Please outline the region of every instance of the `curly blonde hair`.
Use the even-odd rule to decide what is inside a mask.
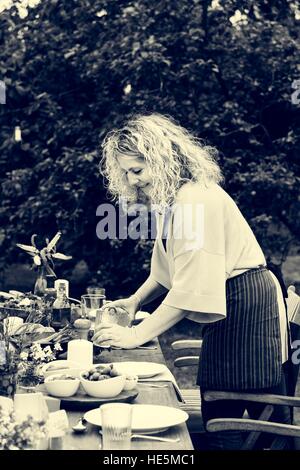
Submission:
[[[218,151],[213,147],[205,145],[202,140],[195,137],[171,118],[163,115],[154,113],[149,115],[137,115],[127,121],[125,125],[108,133],[102,144],[103,154],[100,165],[100,171],[108,181],[107,187],[114,199],[120,198],[132,202],[137,202],[137,194],[136,189],[129,186],[125,174],[120,167],[116,157],[121,155],[140,157],[146,162],[153,182],[149,196],[152,204],[162,207],[167,207],[174,203],[177,192],[183,184],[190,181],[197,182],[206,187],[213,183],[221,183],[223,179],[221,171],[215,160]]]

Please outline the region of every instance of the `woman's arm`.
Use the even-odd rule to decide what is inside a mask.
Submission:
[[[188,313],[187,311],[161,304],[149,317],[142,321],[139,325],[132,327],[136,341],[135,347],[141,345],[153,339],[169,329],[170,328],[185,317]]]
[[[163,286],[149,276],[145,282],[139,288],[132,297],[136,297],[139,303],[139,307],[140,307],[149,303],[153,300],[154,300],[161,295],[167,292],[169,290]]]
[[[141,345],[159,335],[171,327],[186,316],[188,312],[176,308],[161,304],[151,316],[142,321],[140,325],[131,328],[113,324],[100,324],[96,329],[93,339],[93,341],[99,344],[103,342],[106,342],[111,345],[127,349],[131,349]]]

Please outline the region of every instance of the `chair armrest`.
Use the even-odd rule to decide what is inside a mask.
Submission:
[[[225,418],[220,418],[216,419],[212,419],[207,422],[206,427],[207,431],[211,432],[232,430],[245,431],[265,432],[274,434],[287,436],[294,437],[300,437],[300,426],[270,422],[257,420],[247,419]]]
[[[176,358],[174,361],[174,365],[177,367],[194,366],[198,366],[199,362],[199,356],[184,356],[182,357]]]
[[[172,349],[177,350],[187,349],[192,348],[201,349],[202,345],[202,340],[194,340],[190,339],[192,340],[178,340],[171,343],[171,345]]]
[[[205,391],[204,394],[204,398],[206,401],[227,400],[241,400],[254,402],[258,402],[267,404],[291,406],[296,407],[300,407],[300,397],[294,397],[281,395],[258,393],[252,393],[217,391]]]

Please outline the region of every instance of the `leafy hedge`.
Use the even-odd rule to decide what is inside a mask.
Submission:
[[[5,266],[17,260],[26,261],[15,247],[16,242],[29,243],[31,233],[52,236],[59,228],[63,233],[61,251],[73,255],[73,262],[60,267],[60,275],[67,275],[79,284],[97,281],[110,289],[111,295],[128,293],[148,275],[151,242],[116,241],[99,241],[96,236],[96,207],[108,198],[98,171],[99,143],[108,130],[117,125],[133,111],[155,111],[170,114],[195,133],[220,149],[220,161],[226,177],[226,188],[235,199],[252,226],[267,255],[272,255],[280,264],[288,252],[291,244],[299,244],[299,123],[300,106],[291,102],[292,82],[300,76],[297,61],[299,50],[299,13],[296,2],[287,0],[265,1],[227,1],[169,0],[157,2],[150,0],[48,0],[30,9],[26,18],[20,19],[14,6],[0,15],[0,42],[1,52],[0,77],[7,85],[7,104],[0,106],[1,139],[0,143],[1,185],[0,228],[1,264]],[[18,125],[22,128],[22,145],[13,141],[13,128]]]

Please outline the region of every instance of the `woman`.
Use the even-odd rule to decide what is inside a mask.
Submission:
[[[122,306],[133,316],[144,305],[161,295],[167,293],[161,304],[151,316],[138,325],[130,328],[107,324],[97,327],[94,337],[97,343],[108,344],[125,348],[134,348],[156,337],[185,317],[206,324],[203,336],[203,345],[199,362],[198,381],[202,393],[206,390],[245,390],[284,393],[282,364],[286,359],[286,319],[283,300],[277,279],[268,271],[263,253],[252,231],[233,200],[220,186],[223,179],[220,169],[215,160],[216,150],[206,146],[171,119],[158,114],[136,116],[128,121],[122,128],[109,133],[103,144],[103,174],[108,180],[108,189],[117,198],[121,197],[133,202],[147,201],[159,208],[157,215],[158,234],[154,245],[149,278],[131,297],[110,303],[114,306]],[[205,422],[212,417],[242,417],[246,404],[217,402],[212,404],[202,401],[202,415]],[[212,448],[239,448],[240,436],[236,433],[217,433],[211,435]],[[256,416],[260,409],[251,409],[247,411]]]

